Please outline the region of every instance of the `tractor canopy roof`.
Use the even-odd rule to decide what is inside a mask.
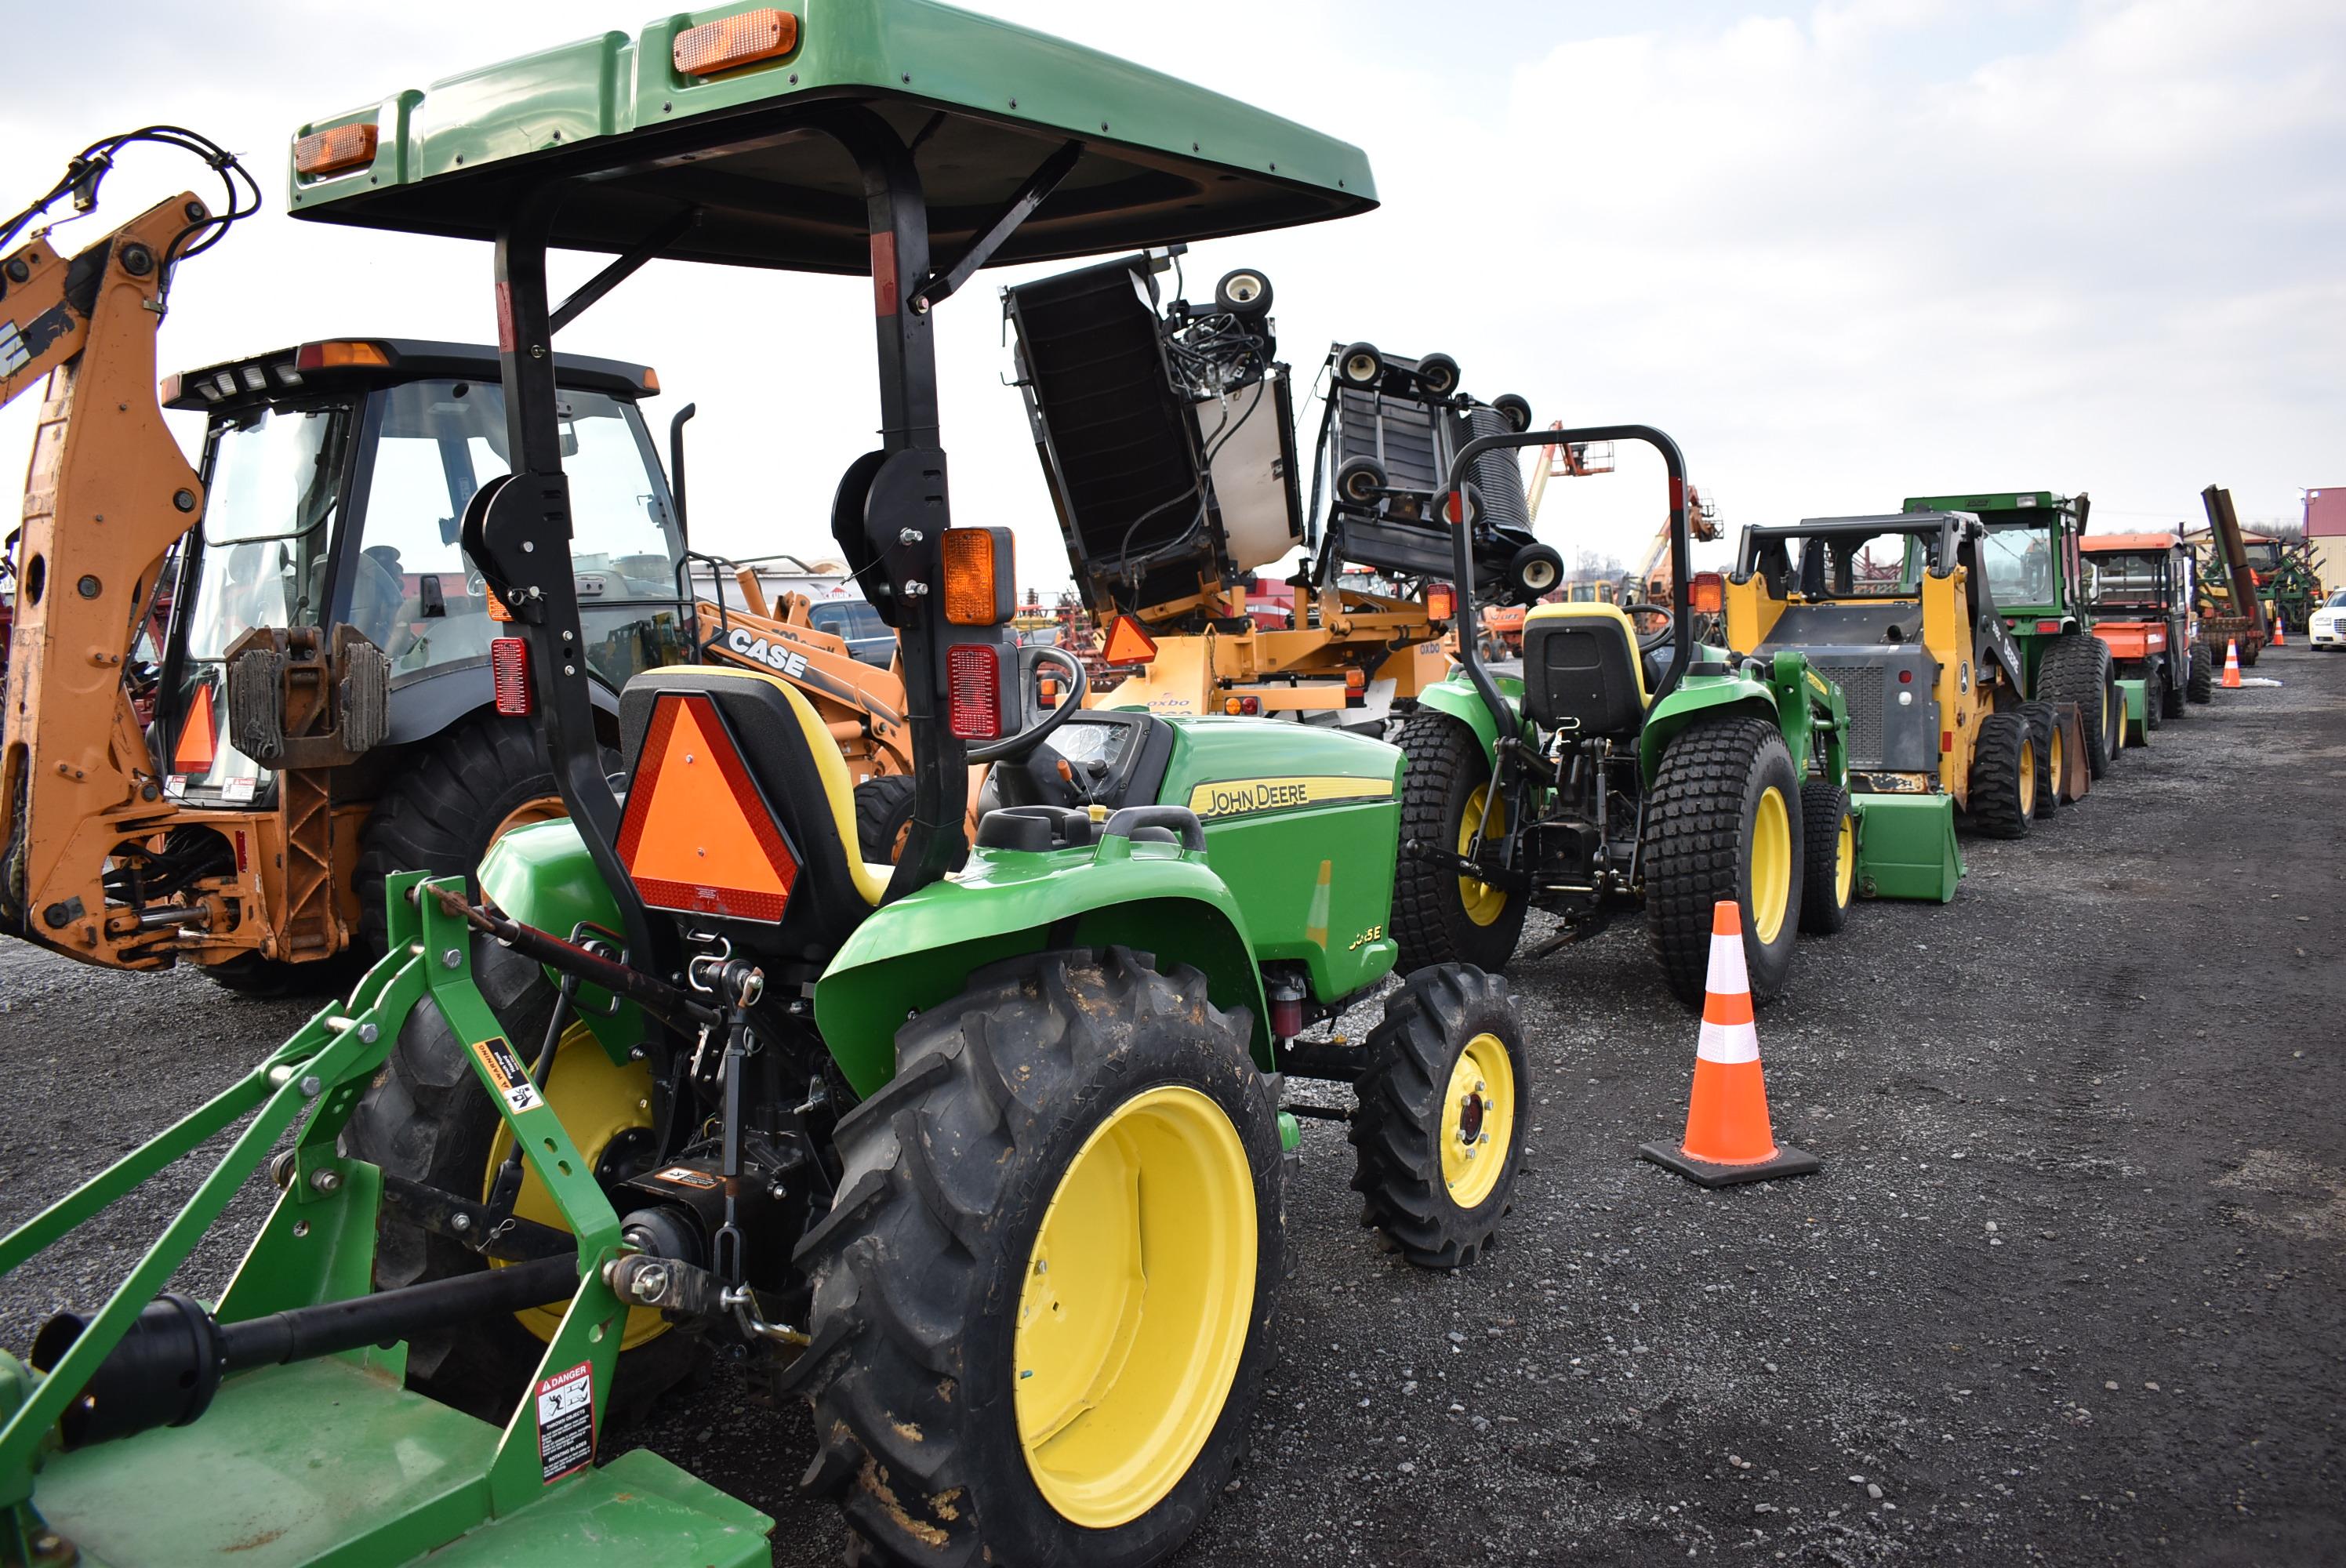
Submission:
[[[2174,534],[2162,532],[2089,535],[2080,539],[2080,548],[2088,553],[2154,552],[2168,550],[2177,546],[2179,541]]]
[[[560,248],[627,253],[689,213],[692,226],[658,250],[669,259],[859,274],[871,266],[866,204],[856,167],[823,127],[860,109],[879,115],[913,151],[938,253],[954,254],[979,236],[1046,161],[1079,142],[1075,165],[991,258],[992,264],[1025,262],[1278,228],[1358,213],[1377,205],[1369,163],[1358,148],[1232,99],[1085,47],[928,0],[794,0],[788,6],[725,6],[669,15],[633,36],[617,31],[473,71],[301,126],[293,148],[290,209],[298,219],[487,239],[524,191],[551,181],[567,185],[548,242]]]
[[[1796,524],[1753,528],[1746,532],[1781,537],[1835,535],[1864,537],[1893,533],[1934,534],[1951,525],[1960,530],[1966,525],[1976,527],[1979,520],[1964,508],[1925,509],[1911,507],[1900,514],[1807,518]]]
[[[2056,514],[2066,519],[2070,526],[2080,525],[2086,514],[2086,498],[2082,494],[2068,497],[2048,489],[2019,492],[1907,497],[1901,505],[1905,512],[1941,511],[1972,513],[1990,526],[2046,526],[2055,524]]]
[[[166,376],[159,390],[163,405],[175,410],[212,411],[285,398],[305,391],[388,385],[431,378],[468,378],[494,383],[501,377],[496,347],[411,339],[354,338],[312,341]],[[631,400],[658,392],[658,379],[651,367],[583,355],[556,353],[556,371],[560,386],[603,392]]]

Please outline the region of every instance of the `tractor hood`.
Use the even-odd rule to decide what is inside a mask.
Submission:
[[[860,275],[872,266],[865,197],[853,163],[825,131],[845,118],[877,114],[913,149],[937,255],[954,255],[984,232],[1029,177],[1072,142],[1081,148],[1072,169],[990,259],[992,264],[1025,262],[1283,227],[1359,213],[1377,205],[1370,167],[1360,149],[1234,100],[1090,49],[927,0],[798,0],[785,6],[726,6],[669,15],[633,36],[616,31],[443,80],[300,127],[290,177],[290,209],[295,218],[489,240],[523,191],[551,181],[568,187],[548,239],[555,247],[624,253],[688,213],[692,226],[658,252],[676,259]]]

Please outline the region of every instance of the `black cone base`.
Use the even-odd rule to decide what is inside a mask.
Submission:
[[[1792,1177],[1820,1173],[1821,1166],[1817,1156],[1787,1145],[1779,1145],[1775,1156],[1765,1161],[1728,1165],[1704,1160],[1688,1154],[1681,1145],[1650,1142],[1639,1146],[1640,1156],[1710,1189],[1746,1183]]]

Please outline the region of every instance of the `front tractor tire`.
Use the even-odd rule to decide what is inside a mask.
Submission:
[[[354,880],[360,902],[362,940],[368,962],[381,957],[386,944],[385,880],[395,871],[425,871],[436,877],[463,875],[469,891],[477,892],[477,868],[496,839],[516,828],[566,816],[553,769],[537,745],[532,725],[516,718],[483,714],[452,727],[413,749],[365,820]],[[617,757],[605,753],[605,772],[617,769]]]
[[[1647,811],[1645,899],[1649,933],[1671,992],[1692,1009],[1703,1004],[1714,909],[1719,901],[1734,901],[1739,907],[1751,995],[1762,1003],[1780,993],[1789,978],[1804,886],[1801,782],[1776,724],[1760,718],[1721,718],[1695,719],[1669,741],[1649,794]]]
[[[1843,930],[1855,894],[1858,824],[1847,789],[1816,779],[1802,785],[1801,798],[1804,870],[1800,929],[1808,934],[1829,935]]]
[[[2017,711],[1992,713],[1982,718],[1975,739],[1965,803],[1972,827],[1987,837],[2012,840],[2026,836],[2036,808],[2039,774],[2035,743],[2026,717]]]
[[[898,859],[913,821],[916,788],[912,775],[876,775],[862,780],[854,787],[853,801],[860,851],[867,863],[893,865]]]
[[[1392,929],[1399,949],[1396,969],[1402,972],[1454,962],[1496,973],[1513,958],[1527,910],[1527,898],[1459,874],[1453,865],[1413,851],[1413,845],[1449,853],[1467,854],[1484,823],[1486,798],[1493,782],[1489,756],[1473,728],[1449,714],[1421,708],[1406,722],[1397,741],[1405,757]],[[1494,834],[1506,828],[1504,799],[1489,817]]]
[[[1212,1508],[1245,1444],[1265,1365],[1283,1245],[1280,1143],[1272,1085],[1250,1061],[1248,1016],[1214,1008],[1195,969],[1159,972],[1142,956],[1114,947],[1103,952],[1047,952],[980,970],[960,996],[907,1023],[897,1034],[898,1075],[840,1123],[841,1196],[797,1254],[812,1282],[811,1342],[790,1374],[811,1405],[819,1451],[801,1484],[843,1507],[859,1565],[1017,1563],[1031,1568],[1142,1568],[1173,1553]]]
[[[2066,738],[2056,708],[2049,702],[2036,701],[2023,704],[2015,710],[2025,718],[2035,753],[2035,816],[2040,820],[2055,815],[2062,803],[2062,791],[2066,787]]]
[[[1521,1033],[1504,980],[1454,963],[1417,971],[1387,997],[1383,1018],[1367,1040],[1368,1066],[1355,1084],[1359,1103],[1348,1133],[1357,1155],[1353,1188],[1363,1196],[1362,1223],[1381,1230],[1410,1263],[1423,1268],[1449,1269],[1471,1265],[1492,1242],[1511,1204],[1528,1122],[1530,1080]]]

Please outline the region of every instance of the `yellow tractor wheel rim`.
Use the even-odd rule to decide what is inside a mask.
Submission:
[[[2033,737],[2022,742],[2019,767],[2019,798],[2020,816],[2025,819],[2034,816],[2036,803],[2036,755]]]
[[[546,1097],[591,1170],[598,1166],[613,1141],[625,1132],[650,1125],[651,1074],[646,1062],[615,1064],[585,1023],[573,1023],[558,1044]],[[513,1212],[519,1217],[567,1231],[561,1211],[533,1170],[526,1167]],[[629,1311],[621,1349],[633,1349],[666,1331],[669,1326],[658,1309],[638,1308]],[[569,1304],[566,1300],[515,1312],[515,1319],[540,1339],[551,1341]],[[483,1178],[482,1197],[486,1202],[512,1145],[510,1130],[501,1122],[491,1145]],[[491,1268],[505,1266],[491,1258]]]
[[[1193,1088],[1170,1084],[1147,1091],[1120,1105],[1092,1134],[1062,1174],[1027,1261],[1013,1337],[1015,1404],[1021,1444],[1035,1486],[1058,1514],[1080,1526],[1107,1530],[1132,1522],[1159,1503],[1191,1469],[1219,1419],[1247,1345],[1256,1293],[1258,1217],[1250,1165],[1236,1127],[1217,1103]]]
[[[1838,827],[1835,868],[1835,895],[1838,907],[1846,908],[1851,901],[1855,881],[1857,836],[1854,812],[1845,808]]]
[[[1504,911],[1508,896],[1504,890],[1463,875],[1457,880],[1461,902],[1467,918],[1479,927],[1494,924]],[[1468,798],[1461,820],[1456,853],[1464,856],[1471,854],[1483,826],[1488,784],[1476,787]],[[1502,799],[1491,807],[1490,831],[1494,834],[1504,830],[1504,803]]]
[[[1789,811],[1781,789],[1771,785],[1764,791],[1759,802],[1752,827],[1749,862],[1749,883],[1753,933],[1763,945],[1776,941],[1788,916],[1792,877],[1792,857]]]
[[[2057,720],[2051,731],[2048,741],[2048,751],[2050,784],[2056,801],[2064,787],[2065,743]]]
[[[1454,1063],[1445,1095],[1441,1136],[1443,1175],[1450,1199],[1460,1208],[1473,1209],[1488,1199],[1509,1159],[1516,1115],[1515,1089],[1511,1060],[1502,1041],[1486,1032],[1471,1038]]]

